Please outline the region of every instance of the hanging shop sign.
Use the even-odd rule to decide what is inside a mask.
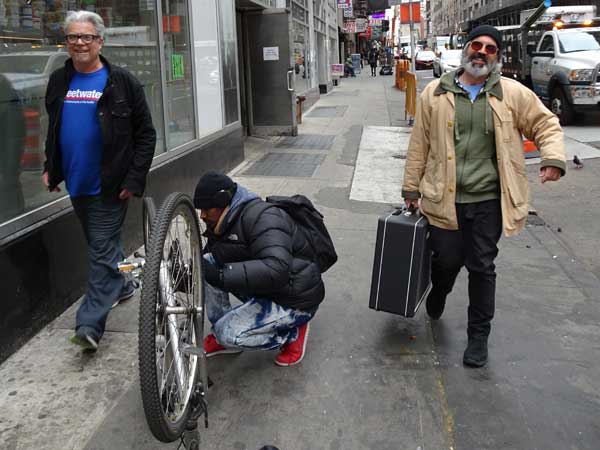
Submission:
[[[346,18],[350,18],[354,17],[354,12],[353,7],[351,2],[349,7],[344,9],[343,16]]]
[[[412,3],[402,4],[400,8],[400,16],[401,24],[410,24],[410,13],[409,6],[412,7],[412,22],[421,22],[420,11],[420,2],[414,2]]]
[[[347,33],[352,34],[356,32],[356,22],[353,20],[345,20],[343,23],[343,33]]]
[[[344,8],[342,9],[351,8],[352,6],[352,0],[337,0],[337,4],[338,8]]]
[[[368,22],[367,19],[363,18],[357,18],[355,21],[355,32],[359,33],[363,33],[367,31],[368,26]]]

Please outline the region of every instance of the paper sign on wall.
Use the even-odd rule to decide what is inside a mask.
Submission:
[[[342,64],[332,64],[331,66],[332,76],[344,76],[344,65]]]
[[[266,61],[278,61],[279,59],[279,47],[264,47],[263,50],[263,59]]]

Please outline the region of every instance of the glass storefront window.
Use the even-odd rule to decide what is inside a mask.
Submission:
[[[292,21],[293,45],[293,53],[295,77],[295,89],[297,94],[301,94],[309,89],[309,66],[307,61],[309,48],[308,37],[309,36],[308,27],[296,21]]]
[[[167,149],[172,149],[191,141],[196,138],[192,66],[188,6],[187,0],[165,0],[162,4],[162,22],[164,38],[166,86],[167,140]]]
[[[198,100],[196,104],[198,133],[202,136],[223,128],[222,92],[221,87],[221,66],[219,62],[219,42],[217,38],[218,33],[217,10],[216,0],[207,0],[203,2],[191,2],[192,14],[194,49],[196,95]]]
[[[143,83],[159,139],[159,149],[164,139],[162,107],[159,70],[155,2],[151,0],[128,2],[113,0],[34,0],[28,1],[0,0],[0,119],[0,224],[66,195],[63,187],[62,193],[49,193],[42,183],[41,178],[44,157],[44,144],[48,122],[44,101],[45,91],[50,74],[62,65],[68,57],[64,44],[63,24],[67,11],[84,9],[96,12],[103,18],[106,27],[105,44],[102,52],[113,64],[125,66]]]
[[[225,115],[225,124],[230,124],[239,120],[238,101],[238,93],[237,72],[238,74],[236,48],[237,44],[236,39],[236,30],[235,7],[233,0],[219,0],[220,38],[221,59],[223,78],[223,88]]]

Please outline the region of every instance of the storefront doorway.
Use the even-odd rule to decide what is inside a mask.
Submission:
[[[297,124],[295,112],[296,90],[296,72],[294,66],[292,47],[290,43],[290,12],[283,9],[239,12],[237,16],[240,77],[240,86],[242,121],[246,135],[297,135]]]

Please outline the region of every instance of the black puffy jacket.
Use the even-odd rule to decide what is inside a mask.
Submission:
[[[223,267],[224,289],[240,296],[253,296],[269,299],[285,307],[304,310],[315,309],[323,300],[325,292],[320,270],[316,263],[313,251],[303,233],[283,210],[262,200],[239,185],[237,191],[219,229],[219,235],[207,231],[208,242],[205,251],[212,253],[218,265]]]
[[[104,147],[101,164],[101,192],[104,197],[115,197],[124,188],[140,197],[145,189],[146,177],[151,165],[156,145],[156,134],[149,109],[142,86],[138,80],[126,70],[110,64],[104,57],[99,56],[109,72],[105,88],[97,106],[97,116],[101,127]],[[46,158],[44,169],[49,175],[49,189],[51,190],[64,180],[59,135],[61,124],[63,102],[69,88],[70,82],[75,72],[72,61],[68,59],[63,67],[51,74],[46,93],[46,107],[49,119],[45,150]]]

